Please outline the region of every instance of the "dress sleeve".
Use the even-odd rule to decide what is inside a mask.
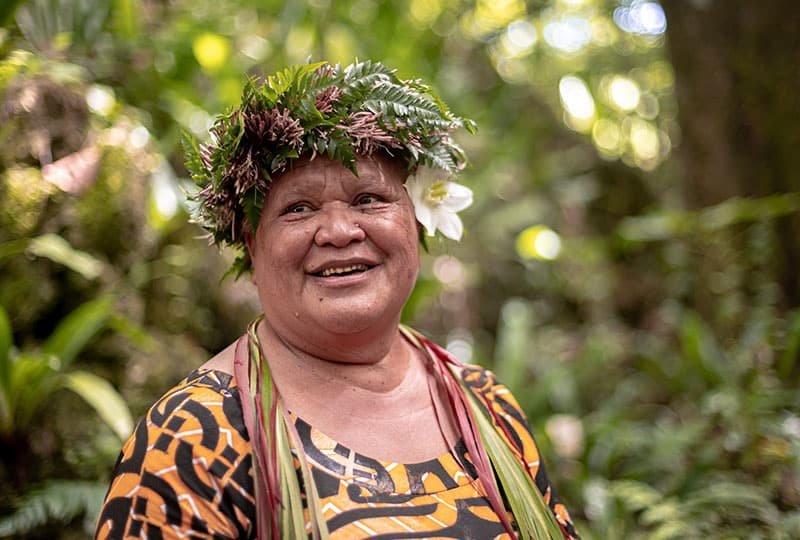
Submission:
[[[242,539],[255,538],[253,485],[251,453],[236,392],[222,386],[204,385],[195,380],[192,384],[179,385],[152,407],[123,448],[114,471],[111,484],[99,517],[95,539],[159,539],[163,538]]]
[[[515,448],[525,463],[528,471],[553,512],[564,533],[567,540],[580,540],[569,513],[550,483],[536,443],[525,415],[515,398],[507,387],[497,381],[492,372],[476,366],[466,366],[462,373],[462,378],[486,407],[491,407],[505,424],[505,429],[495,425],[501,436]],[[505,433],[510,433],[511,441]]]

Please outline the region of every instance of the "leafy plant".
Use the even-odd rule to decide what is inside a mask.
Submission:
[[[0,439],[7,448],[18,454],[15,458],[24,459],[37,419],[37,414],[45,402],[61,389],[69,389],[84,399],[98,414],[121,440],[125,440],[132,431],[133,421],[129,410],[123,399],[108,381],[89,372],[80,370],[68,370],[82,349],[104,328],[109,324],[113,308],[113,297],[104,296],[83,304],[65,317],[40,347],[20,351],[13,346],[11,327],[6,311],[0,305]],[[27,472],[24,466],[14,471],[19,481],[23,481]]]
[[[71,480],[50,480],[41,486],[28,492],[17,504],[18,510],[13,514],[0,519],[0,538],[22,535],[44,526],[53,521],[68,523],[80,515],[84,515],[83,528],[87,535],[92,533],[107,486],[98,482]]]

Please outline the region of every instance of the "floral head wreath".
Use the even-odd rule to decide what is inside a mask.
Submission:
[[[229,113],[219,116],[211,129],[212,140],[207,144],[199,144],[190,136],[185,136],[186,166],[199,189],[191,198],[197,203],[193,218],[208,230],[212,241],[218,245],[227,244],[242,250],[232,269],[237,276],[250,269],[251,263],[245,245],[245,235],[257,227],[270,182],[301,156],[324,155],[341,163],[356,174],[356,158],[380,151],[405,160],[412,175],[405,185],[414,203],[417,218],[431,236],[439,229],[446,236],[458,240],[462,232],[461,223],[455,213],[472,204],[471,190],[448,180],[468,164],[464,152],[451,138],[452,133],[462,127],[474,134],[474,121],[453,115],[442,101],[420,80],[400,80],[393,71],[379,63],[364,61],[343,67],[325,62],[292,66],[261,81],[252,78],[246,82],[240,105]]]

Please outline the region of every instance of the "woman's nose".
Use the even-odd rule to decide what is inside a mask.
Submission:
[[[345,247],[350,243],[356,241],[360,242],[365,239],[365,232],[358,221],[359,216],[363,216],[363,214],[351,208],[343,208],[337,207],[323,210],[319,216],[319,226],[315,235],[315,243],[320,246],[327,245],[332,245],[336,247]]]

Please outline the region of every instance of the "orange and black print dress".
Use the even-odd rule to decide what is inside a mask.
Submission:
[[[98,523],[96,539],[142,539],[155,540],[164,538],[241,539],[255,538],[255,508],[251,448],[243,421],[241,405],[233,377],[220,371],[198,370],[171,390],[152,407],[122,450]],[[482,493],[463,443],[457,445],[453,452],[422,463],[406,464],[384,462],[356,453],[333,440],[296,416],[295,420],[321,500],[321,505],[332,540],[371,539],[506,539],[510,538]],[[492,373],[477,367],[467,367],[461,375],[484,404],[501,411],[516,439],[513,443],[523,449],[528,468],[565,532],[565,538],[578,539],[568,514],[550,487],[525,418],[511,393],[494,379]]]

